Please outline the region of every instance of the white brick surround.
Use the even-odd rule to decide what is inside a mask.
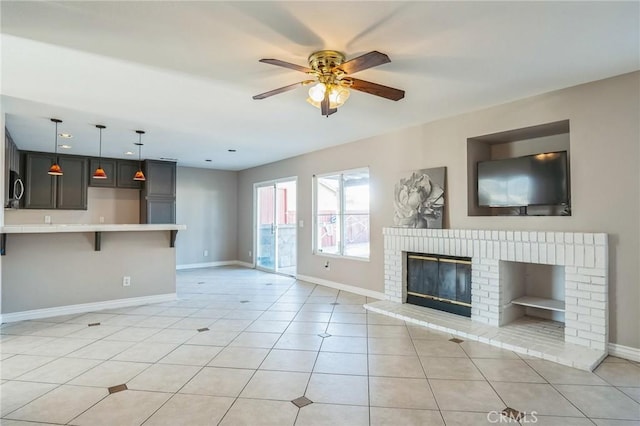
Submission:
[[[501,261],[505,261],[564,266],[565,319],[564,342],[606,352],[608,341],[608,255],[607,234],[601,233],[540,232],[485,230],[384,228],[384,258],[385,292],[387,300],[399,303],[406,303],[406,252],[411,252],[468,257],[472,258],[472,321],[494,326],[503,326],[512,320],[510,314],[511,300],[505,300],[505,290],[509,284],[506,278],[501,276]]]

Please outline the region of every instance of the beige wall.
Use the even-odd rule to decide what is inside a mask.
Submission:
[[[223,261],[237,260],[237,172],[183,167],[177,167],[177,196],[176,219],[177,223],[187,225],[187,230],[179,232],[176,240],[177,258],[177,265],[181,266]],[[208,250],[208,256],[204,256],[204,250]]]
[[[140,191],[132,189],[104,188],[88,187],[87,210],[59,210],[19,209],[5,209],[5,225],[24,224],[44,224],[44,215],[50,215],[53,224],[96,224],[100,223],[111,224],[139,224]],[[103,222],[99,221],[102,216]]]
[[[238,187],[238,259],[250,263],[249,251],[253,250],[252,221],[252,183],[289,176],[298,176],[298,213],[305,225],[298,233],[298,273],[383,292],[383,252],[382,227],[393,225],[393,187],[399,177],[414,169],[447,166],[447,211],[445,223],[449,228],[575,231],[605,232],[609,234],[610,254],[610,338],[613,343],[640,348],[640,284],[640,177],[638,165],[640,158],[640,71],[617,77],[557,91],[347,144],[240,172]],[[558,121],[570,119],[571,178],[572,186],[572,217],[487,217],[469,216],[467,208],[467,138]],[[326,257],[312,255],[312,175],[369,165],[371,180],[371,257],[369,262],[331,258],[331,270],[323,268]]]
[[[39,309],[128,298],[175,293],[175,249],[169,247],[169,231],[154,231],[150,232],[102,232],[102,251],[94,251],[94,233],[8,234],[7,239],[7,253],[2,259],[2,314]],[[127,288],[122,286],[123,276],[131,276],[131,285]]]

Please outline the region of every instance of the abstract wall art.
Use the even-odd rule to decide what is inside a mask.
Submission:
[[[394,195],[394,223],[396,227],[441,229],[445,204],[445,187],[446,167],[415,170],[407,177],[402,177],[395,186]]]

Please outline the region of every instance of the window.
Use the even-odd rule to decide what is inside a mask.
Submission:
[[[315,210],[314,215],[315,223],[314,248],[316,253],[363,258],[369,259],[370,246],[369,187],[369,172],[367,168],[316,176],[314,181],[315,199]]]

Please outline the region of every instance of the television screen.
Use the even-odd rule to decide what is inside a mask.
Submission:
[[[538,205],[559,205],[568,204],[569,198],[567,164],[567,154],[565,150],[559,152],[545,153],[515,158],[478,162],[477,178],[478,186],[478,205],[485,207],[520,207]]]

